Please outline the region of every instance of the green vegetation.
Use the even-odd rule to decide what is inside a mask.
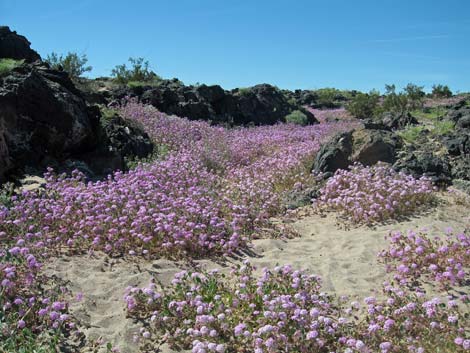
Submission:
[[[138,58],[129,58],[128,62],[132,63],[130,68],[127,67],[126,64],[118,65],[112,70],[111,75],[117,83],[121,84],[132,85],[133,87],[157,82],[161,80],[161,77],[151,70],[149,66],[149,62],[144,60],[145,59],[140,57]]]
[[[347,110],[354,116],[358,118],[363,118],[361,119],[373,117],[377,112],[379,104],[379,100],[380,96],[377,91],[372,91],[369,93],[363,93],[359,92],[350,102],[347,107]]]
[[[0,77],[4,76],[5,75],[10,72],[10,71],[16,67],[20,66],[24,61],[25,60],[18,60],[6,58],[0,58]]]
[[[57,53],[53,52],[50,54],[48,54],[45,60],[53,69],[66,71],[72,79],[77,79],[83,75],[83,74],[92,70],[92,66],[88,66],[86,65],[88,61],[86,54],[79,55],[74,52],[69,52],[64,57],[61,53],[60,57]]]
[[[439,98],[448,98],[453,96],[452,92],[448,86],[446,85],[438,84],[432,86],[432,91],[431,95],[434,97]]]
[[[398,136],[399,134],[403,139],[404,140],[409,143],[413,143],[417,140],[421,133],[425,128],[424,127],[419,125],[417,126],[409,125],[404,129],[398,132]]]
[[[419,86],[412,83],[409,83],[404,89],[409,101],[409,105],[411,109],[414,109],[418,107],[421,107],[423,103],[423,100],[426,94],[423,90],[424,86]]]
[[[0,188],[0,209],[2,205],[8,208],[11,207],[11,206],[13,202],[12,198],[14,194],[14,184],[12,183],[4,183]]]
[[[411,113],[414,116],[419,119],[428,120],[433,122],[437,121],[443,116],[446,114],[446,109],[443,107],[438,106],[436,107],[429,107],[422,109],[413,110]]]
[[[292,123],[303,126],[308,125],[309,121],[308,122],[308,117],[301,111],[299,110],[295,110],[293,111],[285,117],[286,122],[288,123]]]
[[[238,88],[238,94],[244,96],[248,95],[251,91],[252,90],[248,87],[240,87],[242,88]]]
[[[404,92],[396,93],[396,88],[394,84],[390,85],[385,84],[385,96],[382,107],[382,111],[396,113],[401,115],[407,113],[409,107],[408,103],[409,103],[408,95]]]
[[[323,88],[312,91],[317,97],[317,104],[324,107],[329,108],[336,108],[340,106],[340,101],[344,101],[352,97],[351,96],[350,92],[344,91],[334,88]]]
[[[453,121],[447,120],[443,120],[441,121],[437,121],[434,123],[434,127],[432,131],[433,134],[437,136],[442,136],[447,134],[453,131],[455,124]]]

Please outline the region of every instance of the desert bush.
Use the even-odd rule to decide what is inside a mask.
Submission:
[[[304,126],[308,125],[309,121],[308,122],[308,117],[302,111],[298,110],[295,110],[293,111],[285,117],[285,119],[287,123],[291,123],[299,125]]]
[[[449,98],[453,96],[452,92],[448,86],[446,85],[438,84],[432,86],[432,91],[431,95],[434,97],[439,98]]]
[[[394,273],[394,279],[398,281],[402,284],[411,284],[418,280],[427,279],[434,283],[446,288],[456,285],[464,285],[469,274],[468,269],[470,266],[470,235],[463,233],[455,235],[450,228],[444,237],[431,237],[424,232],[408,231],[407,235],[398,231],[390,233],[388,237],[391,244],[388,249],[381,252],[380,257],[387,265],[388,271]]]
[[[87,66],[88,59],[85,54],[80,55],[74,52],[69,52],[64,56],[53,52],[50,54],[48,54],[45,60],[53,69],[66,71],[72,79],[76,79],[82,76],[83,74],[92,70],[92,66]]]
[[[351,98],[351,92],[347,91],[343,91],[335,88],[320,88],[322,89],[313,90],[312,92],[316,97],[316,105],[323,108],[339,108],[343,102]]]
[[[170,286],[160,291],[154,282],[145,288],[128,288],[125,299],[129,316],[146,323],[140,333],[143,348],[151,349],[157,343],[166,342],[174,349],[192,349],[192,353],[217,352],[263,353],[286,352],[365,352],[423,352],[427,351],[444,352],[463,352],[470,348],[470,341],[465,336],[465,321],[454,300],[446,306],[440,298],[427,299],[422,293],[416,293],[386,284],[384,288],[384,300],[371,297],[364,298],[364,307],[356,302],[346,305],[347,298],[337,299],[321,291],[320,277],[293,269],[288,265],[263,270],[260,276],[255,275],[254,268],[246,261],[243,266],[234,269],[228,277],[215,270],[208,272],[183,272],[176,274]]]
[[[16,67],[20,66],[24,61],[25,60],[18,60],[6,58],[0,58],[0,77],[4,76],[5,75],[10,72],[10,71]]]
[[[355,164],[348,170],[338,170],[333,177],[329,179],[324,188],[319,191],[321,195],[316,205],[320,209],[339,212],[340,216],[349,222],[369,224],[412,214],[421,206],[429,204],[433,197],[433,189],[431,181],[425,177],[417,179],[403,173],[398,173],[383,163],[370,167],[365,167],[359,164]]]
[[[409,98],[407,94],[403,93],[396,93],[395,85],[385,85],[385,95],[382,106],[382,111],[391,112],[398,113],[396,114],[402,115],[408,112],[409,108]]]
[[[140,57],[138,58],[128,58],[131,65],[129,69],[126,64],[118,65],[112,70],[111,75],[117,83],[122,84],[129,84],[134,86],[146,83],[157,81],[161,79],[156,73],[151,70],[149,66],[149,62],[144,60],[145,59]]]
[[[377,111],[380,97],[378,92],[372,91],[369,93],[363,93],[359,92],[354,96],[347,106],[347,110],[354,116],[361,119],[373,117]]]
[[[423,90],[424,86],[419,86],[415,84],[411,83],[409,83],[404,89],[404,91],[408,97],[409,101],[410,108],[412,109],[416,109],[417,107],[421,107],[423,104],[423,100],[426,95],[424,91]]]

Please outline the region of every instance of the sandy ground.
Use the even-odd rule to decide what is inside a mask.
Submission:
[[[377,262],[376,257],[377,253],[386,247],[385,235],[392,230],[427,229],[433,234],[440,234],[448,227],[453,227],[455,231],[462,231],[469,222],[468,208],[456,204],[448,197],[436,207],[428,212],[401,222],[373,227],[360,227],[347,230],[338,226],[333,214],[323,217],[311,213],[309,208],[300,209],[297,220],[289,224],[301,235],[293,239],[284,240],[276,239],[260,239],[253,242],[253,255],[245,255],[251,262],[259,267],[273,267],[279,264],[290,264],[299,269],[305,269],[322,276],[325,291],[361,297],[369,295],[382,284],[386,277],[383,265]],[[83,292],[84,296],[83,300],[72,305],[72,310],[84,327],[84,332],[89,342],[100,338],[120,348],[121,353],[139,352],[138,345],[133,342],[133,334],[138,331],[138,325],[125,317],[124,292],[127,286],[142,286],[148,284],[151,276],[155,276],[163,283],[169,283],[174,274],[184,268],[188,268],[188,263],[165,260],[138,263],[121,259],[111,259],[99,255],[95,257],[84,256],[59,258],[48,265],[48,271],[69,282],[70,289],[75,293]],[[221,268],[220,264],[205,260],[197,263],[208,268]],[[241,261],[241,259],[231,259],[228,263]],[[168,348],[163,347],[162,352],[172,352]]]

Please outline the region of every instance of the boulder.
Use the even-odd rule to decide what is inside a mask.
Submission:
[[[322,146],[315,159],[313,165],[313,171],[317,173],[323,173],[327,177],[331,176],[337,169],[347,169],[351,163],[350,158],[352,151],[353,142],[352,137],[352,132],[345,132],[336,135],[329,141]]]
[[[106,149],[119,152],[119,155],[124,156],[130,156],[140,158],[144,158],[153,152],[153,145],[148,134],[144,130],[137,122],[124,119],[116,113],[111,116],[103,117],[101,120],[101,126],[103,137],[103,144],[107,147]]]
[[[470,130],[464,131],[465,130],[460,130],[447,135],[442,137],[442,143],[446,148],[449,154],[453,156],[457,156],[463,154],[470,154]]]
[[[314,172],[322,172],[327,177],[332,175],[337,169],[346,169],[353,163],[358,162],[364,165],[372,165],[380,161],[390,163],[395,163],[397,151],[402,147],[402,141],[397,135],[389,131],[365,129],[358,129],[351,132],[341,133],[335,136],[328,142],[322,146],[316,157],[312,168]]]
[[[470,100],[466,99],[463,99],[452,106],[451,106],[444,119],[450,120],[454,122],[457,127],[464,128],[468,128],[470,127],[469,123],[470,119]]]
[[[372,165],[380,161],[392,164],[395,162],[397,150],[402,147],[402,141],[397,135],[389,131],[377,130],[360,129],[353,132],[353,153],[351,157],[352,161],[359,162],[364,165]]]
[[[280,90],[273,86],[268,84],[261,84],[242,90],[233,90],[232,92],[237,102],[236,110],[230,113],[233,118],[234,123],[238,125],[252,123],[256,125],[267,125],[285,121],[283,118],[296,108],[289,103],[286,97]]]
[[[459,179],[466,180],[470,181],[470,154],[465,154],[467,155],[462,155],[454,158],[450,160],[451,170],[451,174],[453,179]]]
[[[0,58],[9,58],[19,60],[24,60],[27,62],[33,62],[41,59],[38,53],[30,48],[30,43],[24,36],[18,35],[15,31],[11,31],[9,27],[5,26],[0,26]]]
[[[404,155],[394,164],[394,168],[399,171],[402,171],[415,177],[419,177],[423,175],[430,177],[433,182],[439,184],[449,184],[451,180],[451,167],[448,160],[442,156],[435,156],[432,152],[422,151],[418,151],[404,151]]]
[[[399,114],[390,112],[385,112],[379,119],[384,126],[388,129],[392,129],[392,130],[404,128],[408,125],[414,125],[419,123],[410,113]]]

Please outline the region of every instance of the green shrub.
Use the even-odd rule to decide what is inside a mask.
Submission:
[[[341,105],[338,101],[343,101],[347,99],[345,92],[335,88],[321,88],[312,92],[317,96],[317,104],[324,107],[329,108],[335,108]]]
[[[422,106],[423,100],[425,96],[425,92],[423,90],[424,87],[409,83],[404,89],[404,91],[408,97],[409,101],[409,104],[412,110],[413,109]]]
[[[79,55],[74,52],[68,52],[66,56],[60,55],[60,57],[57,53],[53,52],[50,54],[48,54],[45,60],[53,69],[66,71],[72,79],[76,79],[82,76],[83,74],[92,70],[92,66],[87,66],[88,59],[85,54]]]
[[[384,111],[397,113],[398,114],[402,115],[408,112],[409,110],[409,101],[407,95],[403,93],[393,93],[389,95],[387,95],[384,99],[383,104],[382,106]]]
[[[300,125],[304,126],[309,124],[307,123],[309,123],[307,115],[302,112],[303,111],[297,110],[295,110],[293,111],[285,117],[286,122]]]
[[[16,67],[20,66],[24,61],[25,60],[18,60],[7,58],[1,58],[0,61],[0,77],[1,77],[5,75],[10,72],[10,71]]]
[[[438,84],[432,86],[432,91],[431,95],[437,98],[448,98],[453,96],[452,92],[450,89],[447,85]]]
[[[355,95],[347,106],[347,110],[354,116],[358,118],[363,118],[361,119],[373,117],[376,112],[377,112],[379,100],[380,97],[378,92],[374,91],[369,92],[371,93],[362,93],[360,92]]]
[[[126,64],[118,65],[112,70],[111,75],[117,83],[124,84],[128,84],[132,82],[134,86],[138,83],[145,84],[143,83],[153,82],[161,80],[159,76],[149,68],[149,62],[140,57],[141,58],[129,58],[128,62],[132,63],[130,68],[127,67]]]

